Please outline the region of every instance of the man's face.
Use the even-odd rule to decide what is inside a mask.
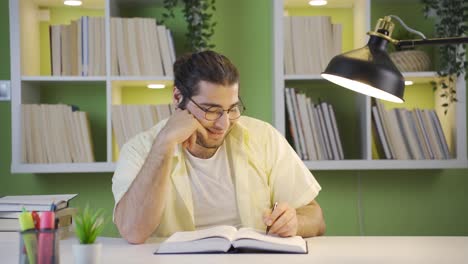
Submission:
[[[238,95],[238,84],[236,84],[225,86],[204,81],[200,81],[199,86],[199,94],[191,98],[194,102],[204,109],[208,109],[211,107],[219,107],[225,110],[230,109],[240,103]],[[198,120],[208,133],[208,137],[203,137],[201,134],[197,133],[197,144],[206,148],[217,148],[222,145],[225,138],[237,120],[230,120],[227,112],[224,112],[222,116],[216,120],[212,121],[205,119],[205,112],[192,102],[189,100],[186,107]]]

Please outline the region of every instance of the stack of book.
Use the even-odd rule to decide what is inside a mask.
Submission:
[[[149,18],[124,18],[112,17],[110,21],[111,53],[111,69],[112,75],[135,76],[173,76],[172,66],[176,57],[172,34],[164,25],[157,25],[156,20]],[[103,17],[92,17],[84,16],[77,20],[71,21],[69,25],[51,25],[49,29],[50,37],[51,71],[53,76],[106,76],[106,69],[105,22]]]
[[[293,16],[291,17],[284,17],[284,59],[285,63],[284,68],[285,74],[320,74],[326,67],[333,56],[341,53],[342,39],[342,28],[341,24],[332,24],[330,16]]]
[[[410,160],[450,159],[451,155],[440,121],[434,109],[428,109],[422,110],[417,108],[412,110],[401,108],[389,109],[388,111],[379,100],[375,100],[375,104],[372,108],[374,139],[376,139],[378,156],[385,159]]]
[[[91,17],[85,16],[77,20],[71,21],[69,25],[51,25],[49,29],[50,33],[50,37],[51,71],[53,76],[105,76],[106,69],[105,50],[105,28],[104,17]]]
[[[24,163],[60,163],[83,162],[94,162],[94,156],[92,148],[92,142],[88,117],[86,112],[77,111],[73,111],[71,106],[60,104],[55,105],[41,104],[24,104],[21,106],[22,114],[22,141],[23,155],[22,159]]]
[[[111,61],[112,75],[127,75],[136,76],[140,75],[161,76],[173,76],[173,71],[172,66],[176,58],[172,34],[170,30],[163,25],[157,25],[156,20],[149,18],[121,18],[113,17],[111,20]]]
[[[126,142],[139,133],[149,129],[160,121],[169,117],[175,110],[173,104],[163,104],[159,105],[112,105],[112,126],[119,148],[121,148]]]
[[[286,98],[286,105],[290,131],[292,136],[295,149],[299,156],[304,160],[340,160],[344,159],[344,155],[341,141],[333,106],[325,102],[321,102],[317,104],[313,104],[311,99],[300,93],[296,93],[295,88],[285,88]]]
[[[73,221],[73,217],[77,211],[76,208],[69,207],[69,201],[74,198],[77,194],[62,194],[60,195],[36,195],[14,196],[7,196],[0,198],[0,232],[16,232],[20,231],[20,227],[18,218],[23,208],[27,211],[35,211],[39,213],[43,211],[50,211],[53,203],[54,204],[53,208],[55,209],[56,227],[58,230],[60,238],[67,238],[73,231],[72,225]]]

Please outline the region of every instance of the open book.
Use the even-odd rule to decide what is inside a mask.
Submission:
[[[238,230],[234,227],[230,226],[218,226],[212,228],[194,231],[180,232],[176,232],[160,245],[159,249],[154,254],[194,253],[232,252],[265,252],[288,253],[299,253],[308,254],[307,243],[302,237],[298,236],[283,238],[271,235],[265,235],[264,231],[258,231],[251,228],[242,228]]]

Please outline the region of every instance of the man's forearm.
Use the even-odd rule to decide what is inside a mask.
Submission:
[[[143,166],[128,190],[119,202],[115,211],[115,222],[122,236],[131,243],[143,243],[159,225],[164,208],[168,184],[171,165],[175,146],[162,144],[156,139],[148,156]]]
[[[311,203],[305,206],[296,209],[297,218],[298,222],[298,235],[303,237],[307,237],[318,236],[323,235],[325,231],[325,223],[322,211],[318,203],[313,200]]]

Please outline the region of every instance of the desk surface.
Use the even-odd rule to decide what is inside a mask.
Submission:
[[[148,243],[140,245],[131,245],[122,239],[99,237],[99,241],[103,244],[102,263],[156,263],[160,264],[169,263],[244,263],[266,264],[279,263],[283,264],[306,263],[423,263],[468,263],[468,237],[341,237],[326,237],[308,238],[309,255],[267,254],[213,254],[181,255],[152,255],[157,248],[157,243]],[[19,257],[19,234],[12,232],[0,232],[0,263],[18,263]],[[72,244],[77,243],[75,238],[60,241],[60,257],[61,263],[73,263],[72,250]]]

